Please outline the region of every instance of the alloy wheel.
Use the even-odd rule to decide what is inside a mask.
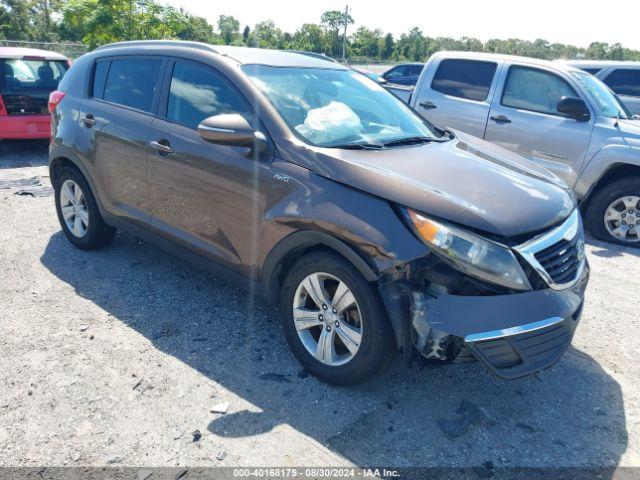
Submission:
[[[62,185],[59,192],[61,210],[64,221],[69,231],[77,238],[82,238],[87,232],[89,224],[89,215],[85,197],[79,185],[74,180],[66,180]]]
[[[345,282],[333,275],[321,272],[309,274],[300,283],[295,292],[293,308],[293,320],[299,338],[307,351],[321,363],[331,366],[338,366],[346,364],[353,359],[361,346],[363,329],[363,323],[360,309],[353,294]]]

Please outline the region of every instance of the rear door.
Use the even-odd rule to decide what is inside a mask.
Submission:
[[[157,107],[161,78],[166,61],[160,56],[122,56],[100,59],[94,64],[89,96],[82,104],[80,116],[80,127],[78,143],[86,152],[92,175],[98,184],[98,193],[105,208],[112,213],[138,223],[149,223],[151,212],[147,188],[147,135]]]
[[[640,114],[640,68],[630,68],[626,67],[622,68],[617,67],[609,72],[603,79],[604,83],[612,89],[620,98],[629,109],[635,114]]]
[[[540,164],[565,180],[570,186],[574,184],[588,147],[595,116],[592,110],[590,121],[578,121],[558,112],[556,106],[563,96],[582,98],[588,105],[588,101],[573,84],[569,78],[542,67],[510,64],[506,65],[501,75],[500,87],[496,93],[491,109],[486,131],[485,139],[522,155]]]
[[[168,66],[159,114],[150,127],[148,154],[148,183],[153,215],[151,224],[158,233],[222,264],[246,275],[251,275],[252,256],[257,243],[256,232],[260,232],[265,186],[273,182],[270,172],[270,155],[252,155],[248,148],[213,144],[201,138],[197,131],[198,124],[209,116],[227,113],[241,114],[256,129],[260,129],[257,118],[250,104],[230,80],[211,66],[191,60],[177,59]]]
[[[463,59],[445,59],[439,61],[438,65],[433,65],[423,74],[414,108],[422,115],[435,125],[440,127],[456,129],[483,138],[493,95],[495,89],[498,63],[493,61],[483,61]]]

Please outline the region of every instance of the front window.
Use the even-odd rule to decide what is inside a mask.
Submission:
[[[267,97],[290,128],[304,141],[315,146],[337,147],[365,145],[381,147],[388,143],[414,139],[435,140],[439,135],[404,104],[375,82],[354,71],[344,70],[246,65],[243,69],[253,82]]]
[[[616,117],[620,114],[620,118],[630,118],[631,114],[624,105],[620,102],[612,91],[601,81],[592,75],[576,71],[573,75],[585,89],[597,105],[602,115],[608,117]]]
[[[563,97],[578,97],[574,89],[563,79],[557,75],[543,70],[528,67],[512,66],[509,71],[502,98],[502,105],[513,108],[554,115],[561,115],[557,110],[557,105]]]

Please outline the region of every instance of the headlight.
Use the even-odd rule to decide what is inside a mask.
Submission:
[[[433,249],[435,253],[458,269],[474,277],[517,290],[530,290],[531,286],[522,268],[513,253],[510,249],[497,243],[440,221],[433,220],[420,213],[407,209],[408,215],[421,239]]]

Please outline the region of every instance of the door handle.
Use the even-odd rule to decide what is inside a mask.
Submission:
[[[504,115],[499,115],[495,116],[492,116],[489,118],[497,123],[511,123],[511,120],[507,117]]]
[[[420,106],[426,109],[434,109],[438,107],[433,103],[430,101],[423,101],[425,102],[420,102],[419,105]]]
[[[170,145],[168,141],[166,140],[161,140],[157,141],[153,140],[155,141],[150,141],[149,144],[152,148],[162,153],[167,154],[174,153],[175,151]]]
[[[96,125],[97,121],[95,119],[93,114],[89,113],[84,116],[82,120],[85,126],[89,128],[90,128],[95,125]]]

